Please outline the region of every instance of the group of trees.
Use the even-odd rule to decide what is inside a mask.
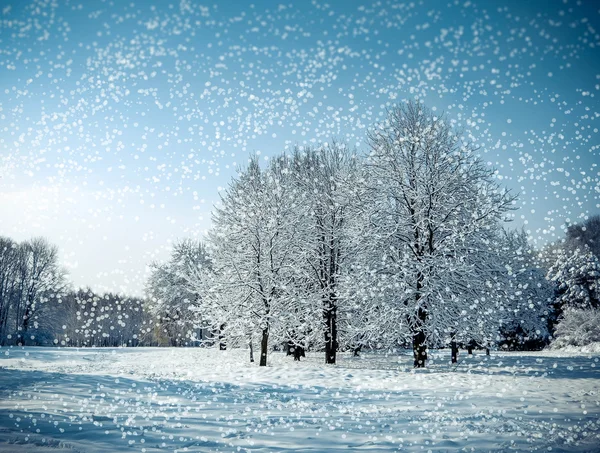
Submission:
[[[567,227],[564,241],[549,245],[541,254],[548,269],[547,278],[555,284],[555,297],[553,301],[553,316],[551,320],[556,339],[554,344],[559,347],[566,346],[583,346],[589,343],[600,341],[600,216],[593,216],[582,222]]]
[[[44,320],[40,325],[37,344],[50,344],[66,346],[84,347],[88,346],[105,347],[170,345],[166,337],[145,307],[145,301],[141,298],[130,297],[111,293],[98,294],[90,289],[66,290],[59,297],[47,302],[44,307]]]
[[[0,237],[0,345],[52,345],[75,346],[104,346],[169,345],[173,344],[171,335],[160,321],[147,310],[144,299],[108,293],[98,294],[89,289],[72,290],[66,271],[59,263],[58,248],[43,238],[36,238],[19,243],[7,237]]]
[[[388,118],[369,134],[369,153],[363,157],[336,141],[318,148],[305,148],[277,156],[261,167],[256,155],[230,184],[213,214],[213,228],[204,244],[187,241],[177,245],[169,264],[155,265],[148,286],[154,310],[177,315],[178,326],[194,326],[230,342],[248,344],[252,360],[253,344],[260,343],[260,364],[265,366],[270,345],[286,344],[294,348],[323,349],[326,363],[336,363],[336,351],[412,344],[415,367],[425,366],[428,346],[476,342],[489,348],[511,335],[528,339],[548,337],[547,323],[551,290],[523,234],[502,228],[516,199],[496,182],[493,171],[479,160],[476,148],[450,126],[449,122],[418,103],[406,103],[391,110]]]
[[[177,346],[210,345],[247,347],[253,362],[255,346],[259,345],[260,365],[267,365],[268,350],[284,346],[298,358],[309,348],[323,351],[326,363],[336,363],[337,352],[376,348],[412,347],[415,367],[425,366],[428,347],[450,347],[455,362],[459,345],[521,349],[542,348],[556,331],[557,344],[580,344],[600,336],[600,216],[566,228],[566,238],[538,252],[531,248],[525,232],[505,229],[516,198],[498,184],[493,171],[479,160],[476,148],[444,119],[418,103],[411,102],[392,108],[387,119],[370,131],[368,153],[360,155],[342,143],[333,142],[320,147],[298,148],[262,163],[254,156],[223,193],[213,212],[213,226],[204,242],[188,239],[175,243],[169,261],[151,264],[145,299],[69,287],[55,247],[40,238],[20,243],[0,236],[0,343],[78,346]]]
[[[109,293],[97,294],[89,289],[72,290],[65,269],[59,265],[58,248],[43,238],[36,238],[20,243],[6,237],[0,237],[0,345],[53,345],[76,346],[170,345],[169,337],[146,309],[144,300]]]
[[[211,265],[207,250],[202,243],[187,239],[174,244],[172,251],[171,258],[167,263],[151,263],[151,271],[146,290],[149,300],[146,307],[148,312],[156,322],[161,343],[166,340],[169,346],[184,346],[207,340],[212,337],[212,331],[206,329],[205,323],[195,308],[200,302],[200,290],[197,285],[200,281],[204,282],[205,278],[201,273],[209,270]]]
[[[37,238],[20,243],[5,237],[0,237],[0,345],[10,342],[27,343],[36,342],[36,334],[41,320],[46,316],[45,309],[49,302],[57,299],[64,290],[66,283],[66,272],[58,263],[58,249],[42,238]]]

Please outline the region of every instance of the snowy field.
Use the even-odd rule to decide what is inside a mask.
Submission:
[[[539,451],[600,452],[600,354],[577,355],[553,352],[476,354],[469,358],[462,351],[458,367],[447,364],[448,350],[435,353],[428,369],[413,371],[408,352],[401,356],[366,354],[356,359],[342,353],[338,366],[324,366],[321,354],[309,354],[300,364],[280,353],[272,353],[267,369],[247,363],[247,351],[148,348],[104,349],[0,348],[0,451],[5,452],[194,452],[298,451],[303,452],[375,451],[453,452],[458,451]]]

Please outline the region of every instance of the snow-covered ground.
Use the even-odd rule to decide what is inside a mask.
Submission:
[[[281,353],[272,353],[267,369],[248,363],[246,350],[231,350],[141,348],[104,349],[0,348],[0,452],[55,452],[58,448],[71,452],[211,452],[280,451],[325,452],[348,451],[507,451],[600,452],[600,355],[551,352],[527,353],[493,353],[489,358],[479,352],[470,358],[463,353],[456,368],[447,363],[448,351],[433,353],[434,359],[426,370],[413,371],[408,351],[400,355],[366,354],[356,359],[342,353],[338,366],[324,366],[322,354],[309,354],[300,364]]]

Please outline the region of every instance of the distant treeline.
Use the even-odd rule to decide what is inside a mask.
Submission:
[[[66,270],[59,265],[58,248],[42,237],[19,243],[7,237],[0,237],[0,345],[42,345],[114,347],[125,346],[182,346],[199,344],[190,340],[189,326],[178,328],[177,315],[164,313],[161,317],[150,313],[144,299],[111,293],[96,293],[90,289],[72,289],[69,284]],[[193,336],[206,337],[206,333],[197,330]]]

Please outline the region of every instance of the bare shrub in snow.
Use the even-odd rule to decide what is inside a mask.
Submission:
[[[555,335],[555,340],[552,344],[552,348],[558,349],[568,346],[585,346],[593,343],[600,342],[600,310],[594,309],[582,309],[568,308],[563,313],[556,328]]]

